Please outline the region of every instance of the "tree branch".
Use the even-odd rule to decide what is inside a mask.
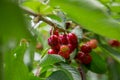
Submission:
[[[28,14],[32,15],[39,18],[39,22],[41,20],[51,26],[55,28],[56,29],[57,29],[62,32],[65,32],[65,30],[61,28],[57,27],[57,25],[43,16],[39,13],[36,13],[27,8],[23,7],[21,7],[22,10]]]

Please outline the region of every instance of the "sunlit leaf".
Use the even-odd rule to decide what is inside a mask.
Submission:
[[[105,61],[104,62],[103,58],[100,57],[97,53],[93,52],[90,53],[92,57],[92,62],[88,65],[86,65],[87,68],[92,71],[96,73],[101,74],[105,73],[107,70],[107,65]]]
[[[111,18],[109,14],[107,12],[105,8],[99,1],[95,0],[56,0],[58,1],[54,0],[50,0],[50,4],[53,6],[60,6],[61,9],[66,12],[68,16],[81,25],[85,28],[90,30],[91,31],[92,31],[103,36],[105,36],[111,38],[120,39],[120,35],[118,35],[120,32],[120,23],[117,21]]]
[[[59,70],[54,72],[45,80],[74,80],[72,79],[71,78],[71,77],[63,71],[61,70]]]
[[[6,64],[5,69],[5,77],[6,75],[5,80],[29,80],[28,73],[28,69],[25,65],[23,61],[24,55],[27,48],[25,45],[19,45],[19,46],[15,48],[17,49],[15,49],[11,52],[6,54],[5,57],[5,66]]]
[[[65,60],[59,55],[51,54],[53,55],[48,54],[44,56],[40,61],[40,65],[41,67],[45,66],[52,65],[59,62],[64,62]]]
[[[81,80],[81,77],[79,71],[75,68],[69,65],[65,64],[61,64],[61,67],[60,65],[61,70],[62,70],[66,73],[72,77],[71,80]]]

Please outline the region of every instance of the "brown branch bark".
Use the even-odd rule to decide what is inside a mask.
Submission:
[[[39,20],[41,20],[51,26],[55,28],[56,29],[57,29],[62,32],[65,32],[65,30],[61,28],[57,27],[57,25],[43,16],[39,13],[36,13],[27,8],[23,7],[21,7],[22,10],[28,14],[32,15],[36,17],[39,17]]]
[[[81,76],[82,80],[86,80],[86,76],[84,71],[81,66],[80,68],[79,66],[78,70]]]

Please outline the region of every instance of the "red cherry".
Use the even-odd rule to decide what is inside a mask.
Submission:
[[[117,40],[109,40],[109,42],[108,42],[110,46],[115,47],[119,47],[120,46],[120,42]]]
[[[56,46],[52,46],[51,48],[58,52],[60,49],[60,45],[58,43]]]
[[[68,45],[70,49],[70,53],[74,51],[76,47],[77,46],[71,45],[73,44],[68,44]]]
[[[74,45],[76,47],[77,47],[78,41],[77,40],[77,36],[73,33],[68,33],[67,35],[68,43]]]
[[[80,51],[79,51],[76,57],[78,60],[82,61],[84,59],[85,55],[85,53]]]
[[[60,48],[60,50],[58,54],[65,58],[65,59],[69,58],[70,52],[69,46],[67,45],[61,45]]]
[[[89,53],[93,50],[92,49],[88,44],[83,44],[81,47],[81,51],[85,53]]]
[[[60,51],[57,53],[66,59],[68,59],[70,55],[69,52],[62,52]]]
[[[56,30],[51,29],[50,31],[50,35],[54,35],[59,36],[59,32],[56,28]]]
[[[61,45],[60,47],[60,51],[63,52],[69,52],[70,49],[68,45]]]
[[[48,40],[48,44],[51,46],[56,46],[58,43],[58,36],[54,35],[51,35],[49,39]]]
[[[49,49],[48,52],[48,54],[57,54],[57,52],[53,49]]]
[[[64,44],[64,45],[68,44],[67,35],[65,34],[61,35],[59,35],[59,38],[60,44]]]
[[[98,43],[96,39],[91,39],[91,40],[86,43],[86,44],[91,45],[89,46],[93,49],[97,48],[97,45]]]
[[[91,55],[87,53],[86,55],[85,53],[85,56],[83,60],[81,61],[85,64],[91,64],[89,63],[93,60],[92,59]]]
[[[81,61],[83,64],[90,64],[91,60],[92,62],[92,57],[87,53],[82,52],[78,52],[77,59]]]

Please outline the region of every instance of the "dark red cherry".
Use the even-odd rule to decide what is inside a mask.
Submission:
[[[91,49],[90,45],[86,44],[83,44],[80,49],[81,49],[82,52],[86,53],[90,53],[92,51],[92,47]]]
[[[59,35],[59,40],[60,44],[64,44],[64,45],[68,44],[67,35],[65,34],[61,35]]]
[[[119,47],[120,46],[120,42],[118,40],[112,39],[114,40],[109,40],[108,42],[110,46],[115,47]]]
[[[57,54],[57,52],[53,49],[49,49],[48,52],[48,54]]]
[[[48,44],[51,46],[56,46],[58,43],[58,36],[54,35],[51,35],[49,39],[48,40]]]

